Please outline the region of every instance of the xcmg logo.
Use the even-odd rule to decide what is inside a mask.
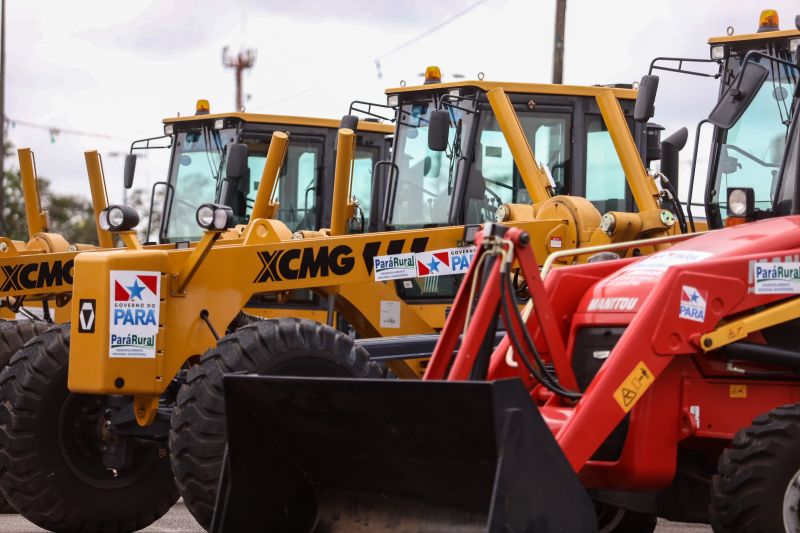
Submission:
[[[0,288],[0,292],[15,290],[37,289],[45,287],[59,286],[73,283],[73,270],[74,260],[63,261],[57,260],[51,263],[47,262],[12,265],[3,265],[1,269],[6,278]]]
[[[263,267],[253,282],[262,283],[269,281],[296,280],[311,277],[327,277],[330,273],[341,276],[351,272],[355,264],[355,259],[350,255],[354,252],[349,246],[340,245],[329,249],[328,245],[317,248],[295,249],[257,252]]]

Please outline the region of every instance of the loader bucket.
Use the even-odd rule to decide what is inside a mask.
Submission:
[[[383,531],[575,533],[597,531],[594,507],[520,381],[460,382],[277,377],[249,375],[231,375],[224,378],[229,446],[212,527],[213,532],[263,531],[278,532],[379,532]]]

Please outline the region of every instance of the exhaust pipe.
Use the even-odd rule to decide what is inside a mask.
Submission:
[[[224,377],[229,445],[211,531],[216,533],[242,531],[301,532],[506,532],[561,533],[598,531],[594,507],[520,380],[465,382],[337,379],[233,375]]]
[[[684,147],[688,138],[688,132],[687,128],[683,127],[661,141],[661,157],[660,170],[667,178],[672,185],[676,199],[679,189],[679,153]]]

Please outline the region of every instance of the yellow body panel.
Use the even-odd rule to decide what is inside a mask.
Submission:
[[[431,333],[436,330],[410,306],[399,300],[392,282],[374,282],[365,251],[377,243],[378,255],[386,254],[389,241],[405,240],[402,252],[410,252],[414,239],[424,239],[426,251],[453,247],[463,236],[462,226],[419,230],[267,243],[244,243],[239,246],[216,246],[201,262],[183,294],[171,293],[172,278],[183,269],[193,250],[118,250],[81,254],[76,258],[75,285],[81,289],[73,300],[73,308],[80,299],[95,299],[98,310],[95,333],[79,333],[77,323],[73,323],[69,386],[74,392],[146,395],[161,393],[174,375],[188,358],[201,354],[216,343],[212,333],[200,316],[202,310],[210,311],[208,318],[217,331],[223,331],[254,293],[300,289],[313,289],[324,293],[337,292],[337,310],[344,315],[361,336]],[[152,360],[109,358],[110,272],[119,270],[152,271],[162,274],[160,328],[157,357]],[[398,327],[383,327],[380,322],[380,307],[382,301],[399,301],[400,310]],[[533,236],[548,234],[561,220],[520,223]],[[539,260],[544,261],[546,254],[543,241],[534,239],[531,243]],[[312,276],[311,262],[323,266]],[[118,377],[125,381],[123,387],[117,387]]]
[[[241,112],[224,113],[201,115],[192,115],[180,117],[167,118],[163,120],[165,124],[222,118],[237,118],[247,122],[271,124],[282,126],[303,126],[338,129],[340,125],[340,120],[322,118],[290,116]],[[358,124],[357,131],[383,133],[388,135],[394,133],[394,126],[391,125],[361,120]]]
[[[603,91],[611,91],[616,98],[635,101],[638,91],[634,89],[616,88],[601,86],[584,86],[529,83],[488,81],[480,80],[464,81],[392,88],[385,90],[386,94],[406,93],[442,89],[476,88],[488,91],[497,88],[502,88],[506,93],[541,94],[572,96],[586,96],[595,97]]]
[[[723,36],[709,38],[708,43],[709,45],[719,44],[738,43],[748,41],[767,41],[777,39],[785,38],[800,37],[800,30],[794,29],[782,30],[737,35]]]

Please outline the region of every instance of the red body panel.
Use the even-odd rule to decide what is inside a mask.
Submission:
[[[659,489],[673,481],[679,446],[702,446],[703,439],[717,443],[707,447],[718,449],[756,416],[782,404],[800,401],[800,382],[791,374],[774,376],[767,382],[763,376],[727,374],[716,355],[703,353],[698,344],[701,335],[715,329],[722,320],[748,313],[778,301],[799,296],[794,294],[756,294],[753,289],[752,264],[763,261],[797,261],[800,256],[800,216],[766,220],[701,235],[652,256],[630,260],[611,261],[558,269],[542,284],[531,252],[517,245],[517,257],[536,306],[526,326],[543,358],[553,365],[560,384],[574,391],[577,385],[570,361],[580,329],[590,327],[621,327],[626,328],[579,401],[573,402],[543,389],[515,359],[507,357],[510,343],[506,337],[492,355],[488,379],[518,376],[530,386],[532,395],[575,471],[588,487],[628,490]],[[497,307],[499,292],[494,285],[500,277],[493,277],[486,286],[462,345],[473,351],[457,354],[449,379],[467,379],[472,362],[466,355],[475,352],[485,334],[478,324],[488,324]],[[469,301],[462,286],[440,343],[425,378],[445,378]],[[630,410],[629,428],[619,459],[613,462],[594,461],[590,459]]]

